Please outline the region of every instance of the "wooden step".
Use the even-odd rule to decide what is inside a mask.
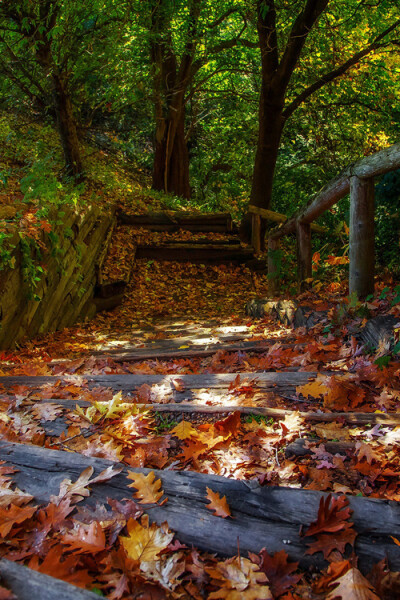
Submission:
[[[138,245],[136,251],[136,259],[150,259],[158,261],[169,261],[199,263],[245,263],[253,259],[253,250],[250,248],[243,248],[240,244],[223,246],[216,244],[199,245],[183,242],[176,242],[172,244],[142,245]]]
[[[118,222],[121,224],[130,225],[136,228],[144,228],[153,231],[176,231],[180,229],[196,232],[210,232],[231,233],[234,229],[232,218],[229,213],[214,213],[204,214],[192,213],[181,211],[166,211],[164,212],[150,212],[146,214],[135,215],[131,215],[121,212],[118,215]]]
[[[15,386],[27,386],[33,389],[38,389],[44,385],[54,386],[58,381],[65,385],[70,385],[86,387],[90,389],[100,386],[127,393],[133,392],[143,385],[151,386],[155,385],[162,386],[165,390],[165,395],[178,402],[196,399],[201,391],[208,391],[212,393],[228,393],[229,386],[233,385],[238,374],[208,374],[194,375],[188,374],[182,375],[178,374],[170,375],[92,375],[54,376],[0,376],[0,385],[5,389]],[[268,372],[266,373],[240,373],[240,385],[251,386],[257,391],[261,393],[272,391],[278,394],[293,394],[297,386],[304,385],[317,376],[317,372]],[[183,390],[177,392],[176,387]]]
[[[169,500],[161,506],[153,504],[148,512],[151,520],[160,524],[166,521],[182,543],[194,545],[200,549],[225,556],[235,556],[239,545],[242,556],[250,552],[258,552],[265,546],[270,554],[284,549],[292,560],[299,561],[302,568],[326,565],[320,553],[310,556],[306,554],[306,539],[300,535],[301,529],[316,521],[321,498],[326,498],[328,494],[321,492],[272,486],[261,486],[255,481],[238,481],[221,477],[186,471],[154,471],[157,479],[161,479],[163,491]],[[19,470],[12,477],[20,489],[34,496],[36,502],[47,503],[51,495],[57,495],[61,481],[67,477],[75,481],[87,466],[92,465],[96,474],[115,463],[101,459],[84,457],[78,454],[0,441],[1,458]],[[400,538],[400,504],[395,502],[359,497],[348,497],[352,514],[351,519],[358,533],[355,546],[360,566],[364,571],[386,557],[391,570],[400,571],[400,552],[390,536]],[[106,483],[97,484],[92,487],[91,496],[83,502],[93,505],[97,502],[105,503],[108,498],[121,499],[132,496],[132,490],[126,486],[132,481],[125,479],[129,471],[148,474],[150,469],[131,469],[124,468],[123,472]],[[232,518],[224,519],[215,516],[206,506],[206,487],[226,498],[232,512]]]
[[[230,344],[224,343],[195,344],[190,340],[183,341],[178,338],[177,340],[157,340],[154,345],[147,343],[144,348],[128,346],[124,350],[122,347],[96,351],[92,353],[95,356],[103,356],[107,355],[111,356],[115,362],[130,362],[146,360],[164,360],[168,359],[205,357],[210,356],[218,352],[231,353],[241,352],[244,353],[266,353],[277,340],[244,341]],[[290,344],[281,345],[282,348],[289,348],[294,346]],[[302,347],[303,343],[298,345]]]
[[[2,559],[0,562],[0,577],[2,581],[14,594],[18,600],[98,600],[99,596],[92,592],[80,588],[63,581],[41,573],[17,563]]]

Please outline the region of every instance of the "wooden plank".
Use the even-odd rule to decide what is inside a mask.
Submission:
[[[190,414],[228,415],[234,412],[239,412],[244,415],[264,416],[278,420],[284,419],[288,416],[293,415],[293,410],[281,408],[272,408],[260,406],[246,406],[234,404],[231,400],[221,404],[212,406],[199,403],[152,403],[148,404],[134,403],[139,407],[145,408],[154,412],[179,414],[190,420]],[[400,413],[371,413],[349,412],[323,412],[319,409],[317,412],[299,411],[298,416],[308,422],[322,423],[327,422],[338,422],[350,425],[365,425],[400,426]],[[90,402],[79,399],[40,398],[39,403],[54,403],[62,405],[66,410],[74,410],[77,405],[83,408],[91,406]],[[297,399],[293,398],[293,402],[297,402]],[[290,397],[284,399],[291,401]],[[14,398],[10,395],[9,400]]]
[[[356,442],[349,442],[343,441],[335,442],[312,438],[312,439],[300,438],[286,446],[285,455],[287,458],[308,456],[313,454],[312,450],[306,446],[306,442],[311,442],[317,445],[322,442],[327,452],[335,455],[337,454],[346,455],[350,451],[354,450]]]
[[[297,270],[298,286],[299,292],[305,291],[309,286],[308,279],[312,278],[312,261],[311,238],[311,230],[310,225],[297,222],[296,227],[297,255]]]
[[[125,351],[117,348],[106,351],[102,350],[93,352],[92,355],[99,356],[112,356],[114,362],[130,362],[146,360],[161,360],[177,358],[187,358],[204,357],[212,355],[218,352],[231,352],[262,353],[268,351],[276,340],[245,341],[243,342],[230,344],[212,343],[205,345],[195,345],[190,342],[184,342],[180,341],[176,343],[172,340],[164,340],[166,344],[155,343],[153,347],[148,345],[144,348],[130,348]],[[289,348],[294,346],[291,344],[283,344],[281,348]],[[187,346],[182,348],[179,346]]]
[[[244,415],[256,415],[263,416],[275,419],[283,419],[287,416],[293,415],[293,410],[255,406],[244,406],[232,404],[226,404],[218,406],[211,406],[195,404],[181,403],[169,403],[165,404],[159,404],[143,405],[154,411],[166,413],[193,414],[203,413],[212,415],[219,414],[229,414],[235,412],[239,412]],[[382,414],[376,413],[330,412],[304,412],[300,411],[297,414],[307,422],[341,422],[353,425],[377,425],[396,426],[400,425],[400,414],[392,413]],[[55,400],[48,400],[50,401],[59,402]]]
[[[172,375],[81,375],[65,376],[0,376],[0,383],[5,389],[15,386],[27,386],[37,390],[44,385],[54,386],[58,382],[67,385],[87,386],[90,390],[96,387],[107,387],[117,391],[133,392],[142,385],[164,385],[166,393],[170,390],[171,395],[178,400],[193,399],[196,395],[196,390],[228,391],[229,386],[234,383],[237,373],[230,374]],[[294,393],[296,386],[303,385],[317,376],[317,372],[269,372],[265,373],[240,373],[240,382],[254,382],[252,387],[261,392],[269,390],[278,393]],[[180,381],[184,389],[181,393],[176,390],[174,384],[176,380]]]
[[[257,552],[264,547],[271,553],[281,550],[288,552],[290,559],[299,561],[302,567],[324,564],[321,555],[309,556],[305,554],[306,546],[304,538],[300,537],[298,530],[316,520],[320,501],[328,495],[324,492],[268,486],[261,487],[256,481],[237,481],[221,477],[186,471],[155,471],[156,478],[161,479],[162,487],[168,500],[163,506],[153,505],[148,511],[151,520],[160,524],[166,520],[180,541],[207,551],[225,556],[235,556],[239,544],[241,554],[246,555],[248,551]],[[77,454],[0,441],[1,458],[19,469],[13,478],[19,488],[34,496],[36,502],[48,502],[50,495],[57,495],[61,481],[66,477],[76,480],[86,466],[92,465],[97,473],[114,463],[110,461],[85,457]],[[400,570],[400,553],[390,536],[400,537],[400,504],[395,502],[357,497],[349,497],[350,506],[353,511],[352,520],[358,533],[356,548],[361,568],[365,570],[387,556],[390,570]],[[120,499],[131,496],[132,492],[127,486],[126,474],[129,470],[125,468],[123,472],[107,483],[94,485],[88,503],[105,502],[108,497]],[[215,516],[206,507],[206,486],[226,497],[234,519],[223,519]],[[129,469],[147,474],[150,469]]]
[[[201,245],[192,245],[188,243],[177,243],[173,244],[143,245],[137,245],[136,259],[151,259],[159,261],[170,261],[200,263],[218,263],[231,262],[244,263],[253,257],[253,250],[250,248],[244,248],[240,245],[234,245],[222,246],[217,244]]]
[[[363,298],[374,293],[375,254],[374,225],[374,182],[373,178],[364,180],[354,176],[350,178],[350,221],[349,244],[349,256],[350,260],[349,271],[349,290],[350,294],[356,294],[357,298]]]
[[[205,214],[191,213],[175,211],[167,211],[169,212],[150,213],[139,215],[129,215],[123,212],[118,213],[118,219],[119,223],[129,225],[136,228],[144,228],[153,231],[174,231],[181,229],[197,232],[216,232],[229,233],[233,231],[233,224],[231,215],[228,213],[213,213]]]
[[[2,582],[14,593],[18,600],[98,600],[99,596],[96,594],[47,575],[43,574],[17,563],[2,559],[0,562],[0,577]]]
[[[270,210],[261,208],[256,206],[250,205],[248,210],[252,214],[260,216],[265,220],[274,222],[279,223],[284,223],[288,221],[288,217],[286,215]],[[311,230],[315,233],[325,234],[329,230],[324,226],[319,225],[312,222],[311,226]]]

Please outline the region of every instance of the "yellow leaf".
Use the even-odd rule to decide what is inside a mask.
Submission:
[[[191,347],[188,345],[181,345],[183,346],[179,346],[178,349],[187,349]]]
[[[296,387],[296,393],[301,394],[306,398],[309,396],[317,398],[321,395],[326,395],[329,391],[329,387],[326,385],[324,376],[318,375],[315,380],[302,386]]]
[[[119,538],[129,557],[134,560],[143,561],[151,561],[156,559],[161,551],[167,547],[174,537],[174,533],[170,532],[163,527],[158,527],[154,522],[149,528],[148,519],[147,515],[142,519],[142,523],[130,518],[127,523],[128,536],[120,536]]]
[[[153,471],[149,472],[147,476],[141,473],[136,473],[131,470],[128,474],[128,478],[133,480],[134,483],[129,485],[128,487],[132,487],[138,489],[134,496],[140,503],[147,504],[157,503],[164,493],[162,489],[160,492],[161,484],[161,479],[155,480],[155,474]]]
[[[193,427],[191,423],[183,420],[171,430],[171,434],[177,437],[182,440],[192,437],[198,436],[197,430]]]

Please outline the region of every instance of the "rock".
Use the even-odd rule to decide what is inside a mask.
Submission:
[[[310,328],[326,319],[327,311],[313,311],[311,307],[307,306],[299,306],[295,301],[289,300],[273,300],[266,298],[264,299],[253,299],[246,304],[245,310],[246,314],[254,318],[262,318],[265,316],[271,316],[284,325],[289,326]]]
[[[389,351],[391,345],[395,342],[394,335],[395,326],[400,323],[400,319],[395,317],[392,315],[379,315],[381,316],[374,317],[369,320],[359,334],[359,339],[366,345],[376,348],[380,345],[387,343]]]

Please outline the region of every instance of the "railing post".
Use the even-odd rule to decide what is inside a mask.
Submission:
[[[309,283],[305,280],[312,278],[312,263],[311,240],[311,227],[309,223],[302,223],[296,220],[297,257],[297,261],[298,265],[297,270],[299,291],[303,291],[309,287]]]
[[[252,214],[251,217],[252,226],[251,237],[251,241],[255,254],[261,254],[261,219],[260,215],[256,214]]]
[[[280,247],[280,239],[276,239],[268,238],[268,290],[270,295],[274,296],[279,295],[280,289],[280,269],[277,260],[276,255],[276,251],[279,251]]]
[[[374,238],[374,178],[361,179],[353,175],[350,179],[350,220],[349,243],[350,247],[349,256],[350,260],[349,273],[349,294],[355,293],[358,298],[362,298],[374,292],[375,247]]]

